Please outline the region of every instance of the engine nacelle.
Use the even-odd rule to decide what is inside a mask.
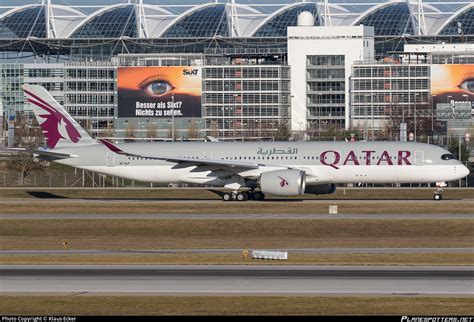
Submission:
[[[314,195],[323,194],[330,194],[335,192],[336,190],[336,185],[334,184],[323,184],[321,185],[307,185],[305,189],[305,193],[310,194],[316,194]]]
[[[263,193],[265,193],[282,196],[289,196],[300,195],[304,194],[306,183],[305,172],[298,170],[276,170],[262,173],[260,177],[260,187]]]

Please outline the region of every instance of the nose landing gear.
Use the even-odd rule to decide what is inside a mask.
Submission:
[[[437,188],[439,189],[435,190],[433,197],[434,200],[438,201],[443,199],[443,194],[442,196],[443,190],[441,188]]]
[[[437,201],[442,200],[443,198],[443,191],[442,187],[446,187],[448,185],[444,182],[436,182],[436,190],[434,192],[433,199]]]

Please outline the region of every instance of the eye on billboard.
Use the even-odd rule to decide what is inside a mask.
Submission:
[[[201,99],[202,91],[201,68],[193,66],[162,66],[158,67],[118,67],[118,77],[117,81],[118,89],[118,118],[135,118],[145,117],[168,118],[174,114],[174,117],[201,117]]]
[[[431,92],[434,104],[441,103],[462,102],[472,102],[474,99],[474,65],[464,64],[465,65],[457,64],[448,64],[444,65],[431,65]]]

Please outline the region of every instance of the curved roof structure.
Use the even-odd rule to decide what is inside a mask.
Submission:
[[[44,6],[36,5],[34,6],[24,6],[9,12],[0,20],[0,38],[26,38],[30,37],[47,38],[45,15],[45,10]]]
[[[462,12],[458,14],[453,16],[442,28],[438,34],[443,35],[458,35],[460,34],[465,35],[470,35],[474,34],[474,2],[467,8],[463,8]]]
[[[287,26],[297,26],[297,18],[300,13],[304,11],[307,11],[311,13],[315,19],[315,25],[317,26],[321,24],[318,18],[318,11],[315,3],[297,3],[284,7],[268,17],[258,28],[252,36],[259,37],[285,37],[287,34]]]
[[[428,35],[474,35],[474,5],[471,0],[442,1],[432,0],[377,0],[358,2],[343,0],[302,0],[298,2],[287,0],[271,2],[267,0],[254,0],[251,4],[243,0],[208,0],[208,3],[190,4],[169,0],[169,4],[154,4],[152,0],[117,0],[118,4],[100,6],[100,1],[95,5],[87,6],[79,5],[79,0],[43,0],[41,4],[36,3],[23,6],[0,7],[0,38],[12,39],[33,37],[42,38],[70,38],[93,39],[126,37],[137,38],[199,38],[222,37],[285,37],[288,26],[295,26],[298,14],[303,11],[310,11],[315,16],[315,25],[343,26],[364,24],[374,27],[376,36]],[[78,5],[67,5],[51,4],[51,1],[69,3],[76,1]]]
[[[228,37],[230,34],[229,30],[228,17],[225,4],[212,4],[192,9],[182,15],[173,23],[167,29],[161,36],[165,38],[172,38],[183,37],[187,38],[194,37],[212,37],[217,36]]]
[[[413,35],[414,33],[413,23],[409,6],[406,2],[397,2],[393,3],[384,3],[381,7],[376,7],[365,15],[356,24],[368,26],[373,26],[375,35],[378,36],[402,35],[407,34]]]
[[[137,21],[135,13],[135,7],[132,5],[115,5],[117,6],[106,7],[90,16],[85,20],[71,33],[70,38],[117,38],[125,36],[134,38],[138,37],[137,26]]]

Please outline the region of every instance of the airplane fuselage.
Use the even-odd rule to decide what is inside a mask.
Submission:
[[[188,183],[224,186],[235,179],[231,179],[236,172],[229,172],[216,165],[193,164],[193,159],[216,160],[259,164],[257,169],[242,169],[238,171],[239,176],[251,180],[257,180],[263,172],[282,169],[298,169],[305,172],[307,186],[328,183],[351,183],[355,182],[366,183],[430,183],[456,180],[465,176],[470,172],[446,150],[437,146],[419,143],[405,142],[218,142],[167,142],[163,143],[149,142],[139,143],[135,142],[116,145],[122,149],[138,155],[179,157],[189,159],[189,162],[178,163],[142,157],[136,157],[118,154],[105,148],[102,144],[80,147],[55,149],[59,152],[73,154],[77,157],[56,161],[64,164],[113,176],[134,180],[157,183]]]

